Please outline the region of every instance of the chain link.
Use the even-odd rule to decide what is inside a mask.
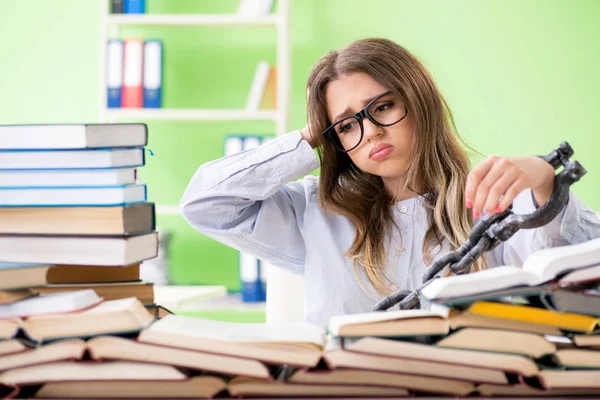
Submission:
[[[419,291],[433,279],[437,279],[440,273],[447,267],[451,273],[458,275],[469,273],[471,265],[484,253],[492,250],[511,237],[520,229],[530,229],[542,226],[553,220],[567,204],[571,185],[579,180],[588,171],[578,162],[569,160],[574,153],[568,142],[563,142],[557,149],[542,158],[553,166],[555,170],[562,166],[563,170],[555,176],[555,182],[553,191],[548,202],[531,213],[523,215],[517,215],[512,212],[512,206],[500,213],[489,216],[485,212],[472,230],[467,241],[455,251],[448,253],[436,260],[424,275],[422,285],[414,291],[404,290],[397,291],[380,301],[374,306],[373,311],[384,311],[398,304],[400,309],[420,308]]]

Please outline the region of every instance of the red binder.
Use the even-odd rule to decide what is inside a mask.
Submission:
[[[141,108],[143,105],[143,50],[144,44],[141,39],[128,39],[124,41],[124,71],[123,78],[122,101],[121,106],[124,108]]]

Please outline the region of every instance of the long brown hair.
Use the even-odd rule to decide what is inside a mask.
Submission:
[[[393,196],[385,190],[382,179],[359,169],[346,154],[338,151],[320,135],[330,124],[325,95],[329,83],[345,74],[356,72],[366,73],[383,86],[399,95],[404,101],[414,121],[415,133],[410,164],[405,172],[404,189],[418,189],[429,212],[430,225],[423,244],[424,261],[428,264],[432,263],[434,249],[446,240],[454,250],[465,242],[473,225],[473,218],[464,205],[464,190],[469,168],[468,157],[461,144],[451,111],[425,67],[403,47],[387,39],[371,38],[357,41],[338,51],[332,51],[321,58],[313,68],[308,80],[308,116],[311,132],[316,136],[321,162],[319,196],[320,205],[325,211],[347,217],[357,229],[354,241],[346,255],[354,261],[355,271],[358,264],[364,268],[370,282],[378,293],[386,294],[393,290],[384,272],[386,267],[385,240],[394,228],[392,214]],[[486,268],[481,258],[473,265],[472,271]]]

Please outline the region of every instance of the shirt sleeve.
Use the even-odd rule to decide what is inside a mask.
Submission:
[[[545,248],[577,244],[600,237],[600,220],[594,211],[580,201],[574,193],[570,192],[568,202],[561,212],[549,223],[541,227],[530,229],[522,229],[516,232],[512,237],[492,251],[488,260],[491,262],[491,266],[500,265],[513,265],[522,266],[525,260],[534,252]],[[518,214],[529,214],[536,209],[531,190],[528,189],[519,194],[513,203],[513,213]]]
[[[181,210],[184,217],[193,227],[205,235],[233,248],[253,255],[272,264],[285,268],[296,274],[302,275],[304,270],[306,248],[303,236],[304,213],[309,202],[313,202],[316,197],[316,177],[310,177],[294,182],[319,167],[318,158],[308,142],[304,141],[298,130],[271,141],[257,148],[209,162],[199,168],[190,182],[181,200]]]

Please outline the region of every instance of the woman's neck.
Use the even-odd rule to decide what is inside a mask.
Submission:
[[[383,178],[384,187],[389,194],[393,198],[394,202],[398,202],[409,199],[417,197],[421,194],[413,190],[416,188],[410,188],[406,186],[403,179],[389,179]]]

